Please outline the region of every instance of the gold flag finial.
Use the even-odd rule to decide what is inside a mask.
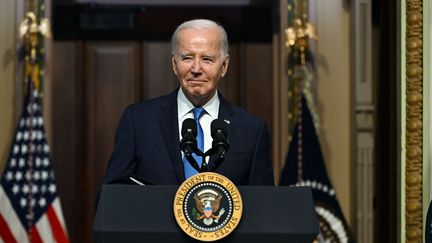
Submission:
[[[308,22],[304,23],[301,18],[295,18],[292,25],[288,27],[285,31],[286,37],[286,43],[285,43],[287,47],[292,46],[294,46],[297,42],[301,46],[306,46],[307,41],[305,40],[308,38],[315,40],[319,39],[318,38],[316,31],[316,29],[312,23]]]
[[[32,1],[33,6],[30,11],[27,12],[19,24],[18,35],[23,40],[24,52],[25,52],[24,65],[25,85],[29,85],[28,81],[32,79],[32,83],[36,89],[40,89],[42,84],[41,83],[43,72],[43,55],[44,51],[43,48],[44,38],[51,38],[50,23],[48,18],[42,17],[38,17],[38,13],[40,13],[36,7],[36,2]],[[44,8],[42,4],[41,12]]]
[[[50,25],[49,20],[45,17],[40,20],[38,20],[34,12],[28,11],[24,18],[19,25],[19,37],[23,39],[26,45],[30,50],[30,55],[31,61],[36,61],[36,49],[39,42],[39,34],[47,38],[51,38]]]

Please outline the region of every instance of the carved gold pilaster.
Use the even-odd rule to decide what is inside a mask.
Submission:
[[[423,11],[422,0],[406,0],[406,75],[406,99],[405,103],[406,111],[406,142],[405,146],[406,150],[405,183],[405,220],[406,224],[405,229],[405,236],[406,242],[422,242],[422,181],[423,129],[422,119],[423,109],[423,98],[422,94],[423,80]]]

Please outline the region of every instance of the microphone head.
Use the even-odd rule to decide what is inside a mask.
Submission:
[[[214,138],[216,134],[221,133],[226,137],[227,134],[226,129],[226,125],[224,121],[220,119],[216,119],[212,121],[211,126],[211,134],[212,138]]]
[[[188,118],[183,121],[181,133],[184,137],[186,133],[190,132],[194,135],[192,136],[195,137],[197,136],[197,126],[195,120],[191,118]]]

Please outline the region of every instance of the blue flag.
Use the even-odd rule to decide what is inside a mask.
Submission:
[[[304,96],[301,96],[301,118],[294,128],[293,137],[286,160],[285,166],[281,175],[280,185],[291,186],[309,186],[312,190],[316,211],[320,224],[320,233],[317,240],[319,242],[354,242],[336,197],[335,192],[328,177],[324,162],[320,145],[311,114]]]

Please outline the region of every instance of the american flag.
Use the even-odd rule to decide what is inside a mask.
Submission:
[[[60,203],[54,178],[54,174],[49,153],[49,147],[46,140],[44,128],[44,121],[42,115],[40,98],[37,89],[32,90],[32,83],[30,80],[29,91],[25,98],[24,107],[16,128],[13,141],[8,158],[5,170],[1,179],[0,194],[0,243],[27,242],[35,243],[40,242],[69,242]]]

